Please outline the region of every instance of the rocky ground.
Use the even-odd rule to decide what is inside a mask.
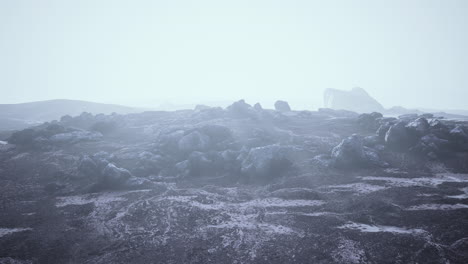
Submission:
[[[291,110],[285,101],[276,104],[277,110],[265,110],[258,104],[251,106],[240,100],[226,109],[199,106],[194,110],[118,115],[91,115],[85,113],[76,117],[64,116],[61,120],[16,132],[0,141],[0,263],[468,263],[468,124],[461,121],[440,119],[429,115],[409,115],[391,119],[376,113],[358,115],[352,112],[323,109],[316,112]]]

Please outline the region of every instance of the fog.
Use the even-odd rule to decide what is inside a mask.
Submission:
[[[269,108],[276,99],[287,100],[293,108],[311,109],[322,106],[324,88],[350,89],[355,86],[361,86],[386,107],[395,106],[452,109],[465,109],[468,96],[468,50],[468,1],[375,1],[244,1],[120,1],[64,1],[0,1],[0,103],[14,103],[63,98],[146,107],[167,103],[179,105],[198,103],[220,104],[242,98],[251,103],[260,102]]]

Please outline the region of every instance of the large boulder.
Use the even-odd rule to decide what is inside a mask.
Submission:
[[[416,144],[418,140],[418,137],[412,133],[409,132],[407,126],[406,128],[407,123],[403,121],[400,121],[390,127],[387,132],[385,136],[385,145],[391,149],[398,150],[406,150]]]
[[[247,104],[243,99],[238,101],[227,107],[227,109],[226,109],[230,115],[237,118],[254,117],[256,116],[256,112],[251,105]]]
[[[176,164],[176,168],[182,177],[196,178],[200,177],[209,178],[231,175],[239,173],[239,163],[236,159],[238,153],[233,151],[226,150],[222,152],[211,151],[206,153],[195,151],[190,154],[187,160],[185,160]]]
[[[262,111],[263,109],[263,108],[260,103],[257,102],[254,106],[254,109],[258,111]]]
[[[382,166],[386,164],[382,161],[381,161],[377,152],[371,148],[364,146],[364,139],[360,136],[355,134],[344,139],[340,144],[333,148],[331,155],[333,160],[333,164],[337,167],[344,168],[364,167],[373,166]]]
[[[376,112],[372,112],[372,113],[369,114],[369,113],[360,114],[357,119],[359,126],[367,130],[374,130],[374,131],[379,128],[380,124],[379,119],[383,117],[384,116],[380,113]]]
[[[102,172],[102,181],[101,183],[104,189],[117,189],[125,187],[126,182],[132,177],[131,173],[127,170],[123,168],[120,168],[115,165],[111,163],[109,163],[104,169]]]
[[[357,87],[349,91],[344,91],[330,88],[325,90],[324,97],[324,104],[326,108],[337,109],[341,109],[348,110],[360,113],[381,112],[385,110],[383,106],[377,101],[373,98],[362,88]]]
[[[291,111],[291,109],[289,105],[286,101],[279,100],[275,102],[274,107],[275,105],[275,110],[279,111],[280,112],[287,112]]]
[[[85,155],[80,158],[78,166],[78,171],[83,175],[87,177],[93,177],[99,174],[99,168],[97,164],[90,156],[86,155]]]
[[[292,150],[288,147],[277,145],[270,145],[267,146],[252,148],[245,157],[241,164],[241,172],[245,175],[247,180],[254,182],[269,180],[275,178],[285,175],[292,167],[292,162],[289,157]]]
[[[206,150],[209,148],[210,144],[210,138],[206,135],[198,131],[194,131],[184,136],[179,140],[178,144],[178,148],[182,151],[186,152],[199,151]]]
[[[465,131],[465,129],[464,127],[460,125],[456,125],[453,129],[450,130],[450,136],[455,140],[463,142],[468,141],[468,135]]]
[[[440,154],[447,150],[450,145],[449,141],[447,140],[438,138],[435,134],[429,134],[424,136],[419,140],[418,144],[410,149],[413,153],[417,153],[425,155],[430,158],[433,159],[437,158]]]
[[[199,129],[200,132],[209,137],[210,142],[213,144],[218,144],[224,142],[230,141],[232,138],[232,132],[228,127],[219,125],[213,125],[206,125],[200,128]]]
[[[406,125],[406,128],[417,136],[421,137],[429,133],[430,126],[426,118],[422,117],[418,118]]]

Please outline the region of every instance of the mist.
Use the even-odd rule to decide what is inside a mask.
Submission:
[[[396,106],[445,109],[467,109],[468,81],[466,71],[468,64],[468,3],[464,1],[286,1],[120,1],[45,1],[0,1],[0,103],[15,103],[56,99],[70,99],[144,107],[153,107],[163,104],[182,105],[203,103],[213,105],[223,105],[242,98],[251,103],[259,102],[270,109],[277,99],[287,100],[294,109],[315,109],[323,106],[323,92],[325,88],[348,89],[357,86],[362,87],[385,107]]]
[[[297,264],[301,263],[342,264],[409,263],[468,264],[468,22],[468,0],[285,0],[189,1],[125,0],[0,0],[0,263],[33,264],[70,263],[123,264],[177,263]]]

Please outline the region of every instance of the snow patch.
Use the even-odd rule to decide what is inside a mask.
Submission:
[[[384,181],[387,186],[398,187],[402,187],[425,186],[436,186],[446,182],[468,182],[468,176],[465,174],[452,174],[445,173],[441,174],[438,174],[434,177],[405,178],[390,177],[386,177],[366,176],[360,178],[365,181]]]
[[[468,197],[468,187],[465,188],[463,188],[459,190],[465,193],[458,195],[447,196],[448,198],[459,199],[467,199]]]
[[[0,228],[0,237],[1,237],[14,233],[26,231],[32,230],[32,228]]]
[[[356,192],[360,194],[366,194],[374,192],[385,189],[387,189],[387,187],[376,185],[369,184],[365,183],[353,183],[349,184],[337,185],[327,186],[330,188],[335,191],[352,191]]]
[[[350,222],[336,228],[342,229],[346,229],[355,230],[362,232],[369,233],[376,233],[383,232],[399,234],[418,234],[425,233],[427,232],[421,229],[409,229],[392,226],[372,225],[371,225]]]
[[[462,204],[452,204],[454,205],[446,204],[424,204],[422,205],[412,206],[406,209],[411,211],[426,210],[444,210],[442,211],[451,210],[464,209],[468,209],[468,205]]]
[[[93,203],[97,206],[104,205],[112,202],[121,201],[126,201],[126,199],[115,194],[107,193],[109,194],[104,194],[96,196],[97,195],[83,195],[63,197],[59,197],[57,198],[58,200],[56,204],[56,207],[64,207],[70,205],[82,205],[86,204]]]

